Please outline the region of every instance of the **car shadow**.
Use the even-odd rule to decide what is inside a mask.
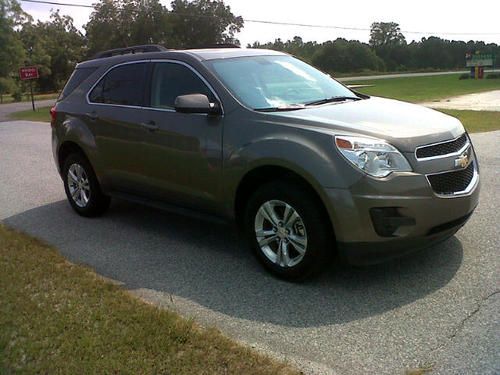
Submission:
[[[376,315],[416,301],[441,288],[451,280],[462,263],[463,251],[460,241],[455,237],[433,247],[384,264],[358,268],[333,264],[321,275],[302,283],[291,283],[276,279],[263,270],[234,229],[230,226],[177,215],[122,201],[114,201],[108,213],[100,218],[88,219],[77,216],[65,201],[59,201],[17,214],[5,220],[6,224],[42,239],[58,248],[70,261],[88,265],[104,276],[123,282],[128,289],[147,288],[183,297],[214,311],[238,318],[293,327],[309,327],[344,323]]]

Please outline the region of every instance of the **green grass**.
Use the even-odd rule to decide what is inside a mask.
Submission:
[[[458,118],[469,132],[484,132],[489,131],[500,130],[500,112],[490,111],[457,110],[439,109],[439,111],[443,112]]]
[[[37,107],[35,112],[31,109],[23,111],[17,112],[12,113],[9,117],[14,120],[40,121],[43,122],[50,122],[50,114],[49,112],[51,107],[42,107],[38,108]]]
[[[423,77],[415,77],[395,78],[372,80],[366,80],[351,82],[345,82],[346,84],[373,85],[372,87],[359,88],[359,91],[366,94],[402,100],[412,102],[419,102],[436,100],[459,95],[500,89],[500,80],[496,79],[488,79],[476,80],[472,79],[462,80],[458,80],[459,74],[451,74]]]
[[[87,268],[69,263],[52,248],[35,239],[0,225],[0,373],[45,374],[244,374],[299,374],[296,370],[254,352],[225,337],[214,329],[204,329],[170,311],[159,309],[136,298],[123,289],[103,279]]]
[[[40,100],[55,99],[60,95],[57,93],[49,93],[45,94],[35,94],[34,97],[35,101]],[[3,95],[3,99],[2,104],[10,103],[14,102],[14,101],[11,95]],[[22,102],[26,102],[31,101],[31,96],[28,94],[24,94],[22,97]]]

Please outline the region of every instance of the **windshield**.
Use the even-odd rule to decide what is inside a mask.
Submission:
[[[303,62],[290,56],[255,56],[205,61],[206,63],[238,100],[246,106],[256,110],[279,109],[300,109],[306,105],[323,104],[329,100],[337,98],[354,99],[360,99],[353,92],[322,72]]]

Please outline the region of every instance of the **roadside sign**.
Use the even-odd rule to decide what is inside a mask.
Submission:
[[[33,91],[33,85],[31,80],[39,78],[39,74],[38,69],[36,66],[26,66],[28,67],[23,67],[19,68],[19,76],[21,80],[29,80],[30,82],[30,90],[32,106],[33,111],[35,111],[35,107]]]
[[[468,53],[470,54],[466,54],[466,67],[471,67],[482,66],[484,67],[493,66],[494,62],[494,58],[493,54],[472,54]]]
[[[28,67],[21,67],[19,70],[19,76],[21,80],[26,80],[37,79],[39,78],[39,74],[38,69],[36,66],[30,66]]]

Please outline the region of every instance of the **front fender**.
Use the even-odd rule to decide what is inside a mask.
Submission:
[[[298,135],[285,135],[281,133],[269,134],[252,142],[245,144],[231,152],[224,160],[224,193],[230,213],[234,208],[234,199],[239,185],[246,175],[257,168],[265,166],[274,166],[287,169],[299,175],[310,184],[323,200],[328,199],[323,188],[328,187],[345,188],[353,184],[361,178],[360,174],[355,172],[336,151],[333,144],[332,137],[326,134],[317,133],[304,130],[307,134],[307,138],[299,133]]]

